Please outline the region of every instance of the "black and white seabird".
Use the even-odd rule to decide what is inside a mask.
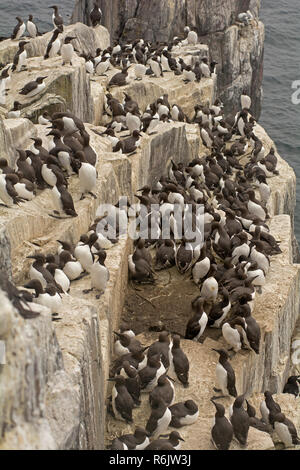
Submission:
[[[26,84],[19,93],[28,97],[31,97],[36,95],[40,93],[44,90],[46,86],[44,80],[48,77],[46,76],[42,77],[38,77],[37,79]]]
[[[85,153],[81,151],[75,154],[75,156],[79,161],[79,173],[78,171],[80,185],[81,195],[81,199],[84,199],[85,195],[88,194],[92,195],[96,200],[96,195],[92,192],[95,190],[97,181],[97,172],[95,167],[89,163],[87,161],[85,157]]]
[[[125,421],[130,424],[133,421],[132,416],[132,412],[134,408],[134,401],[127,389],[125,383],[125,378],[119,375],[115,377],[107,380],[116,382],[115,383],[112,390],[112,406],[115,418],[118,420]]]
[[[215,402],[211,399],[211,400],[214,405],[216,409],[214,424],[212,428],[211,433],[213,443],[218,450],[228,450],[233,437],[233,429],[232,424],[228,420],[225,415],[225,409],[223,405]]]
[[[45,60],[49,58],[52,58],[56,56],[59,52],[61,48],[61,41],[59,37],[59,34],[61,34],[61,30],[57,28],[58,29],[55,29],[49,42],[47,45],[46,51],[44,57]]]
[[[27,160],[27,156],[25,151],[21,149],[16,149],[19,155],[19,157],[16,162],[16,163],[18,170],[22,172],[25,178],[33,183],[36,181],[36,177],[34,167],[30,164],[29,164]]]
[[[70,252],[65,250],[60,253],[60,265],[64,272],[70,280],[71,281],[78,279],[84,271],[83,267],[79,261],[73,259]]]
[[[132,397],[136,406],[138,407],[141,403],[140,399],[141,387],[141,383],[139,375],[137,369],[131,365],[130,365],[129,361],[124,361],[122,365],[122,369],[120,370],[119,375],[121,375],[125,377],[125,384],[128,391]]]
[[[33,15],[29,15],[29,17],[27,21],[27,30],[30,37],[33,38],[38,37],[36,36],[40,35],[40,34],[36,25],[33,21]]]
[[[161,64],[158,60],[158,58],[157,56],[153,56],[153,57],[149,59],[149,64],[156,78],[163,76],[163,73]]]
[[[198,341],[204,332],[208,321],[208,317],[203,307],[204,305],[205,299],[200,297],[193,305],[193,310],[195,310],[195,313],[188,322],[186,328],[185,334],[185,338],[191,340]]]
[[[2,201],[2,205],[4,205],[7,207],[11,207],[14,205],[12,204],[17,204],[22,201],[14,187],[15,184],[18,183],[19,179],[17,175],[15,174],[0,174],[0,201]]]
[[[297,434],[296,428],[292,421],[290,421],[283,413],[279,413],[274,416],[273,422],[273,426],[279,438],[285,445],[285,447],[291,447],[300,444],[300,440]]]
[[[170,424],[172,417],[171,411],[166,404],[163,399],[159,398],[152,401],[152,409],[151,414],[148,420],[146,425],[146,429],[154,439],[165,432]]]
[[[24,177],[23,173],[19,170],[17,173],[19,180],[14,186],[14,190],[15,189],[19,197],[24,200],[31,200],[35,197],[36,193],[35,186],[32,182],[25,178]]]
[[[274,420],[274,416],[279,413],[281,413],[281,408],[279,404],[275,402],[270,391],[265,391],[264,394],[265,399],[261,402],[260,406],[260,410],[262,417],[263,421],[267,424],[271,424],[273,427]]]
[[[169,359],[170,349],[172,346],[172,344],[169,338],[169,333],[166,331],[164,331],[159,334],[159,340],[155,342],[149,347],[148,352],[148,357],[150,357],[154,355],[159,354],[161,355],[161,359],[163,364],[166,369],[168,368],[170,364]]]
[[[35,260],[30,267],[29,272],[29,276],[31,280],[38,280],[41,284],[44,289],[48,285],[52,285],[56,287],[60,291],[62,291],[56,283],[54,278],[51,273],[47,270],[45,266],[46,260],[45,256],[41,253],[38,253],[34,255],[27,256],[28,259],[33,259]]]
[[[49,213],[52,217],[61,218],[65,216],[76,217],[78,216],[75,209],[73,199],[71,195],[66,188],[64,178],[60,172],[57,172],[55,176],[57,180],[51,191],[52,197],[54,204],[55,208],[54,215]]]
[[[31,310],[24,296],[8,278],[6,274],[2,271],[0,271],[0,286],[4,293],[5,292],[7,296],[20,315],[25,319],[31,319],[35,318],[41,314],[35,311]]]
[[[221,391],[225,397],[230,396],[237,397],[237,392],[235,384],[235,374],[233,369],[231,365],[228,360],[228,353],[223,349],[212,349],[219,354],[219,361],[216,367],[216,374],[217,382],[219,389],[213,389],[218,392]]]
[[[211,77],[211,73],[210,68],[208,64],[208,60],[207,58],[203,58],[201,62],[200,67],[202,74],[205,78],[209,78]]]
[[[296,376],[291,376],[289,377],[287,382],[284,387],[283,392],[284,393],[293,394],[296,398],[299,396],[300,386],[299,388],[300,380],[300,375]]]
[[[91,246],[93,245],[94,241],[89,239],[91,238],[87,235],[86,234],[82,235],[74,250],[74,255],[79,262],[80,262],[82,266],[85,271],[90,272],[94,262],[94,259],[91,250]]]
[[[98,0],[97,0],[95,1],[94,2],[94,6],[90,13],[90,20],[92,24],[93,27],[97,27],[96,26],[101,24],[102,14],[102,12],[99,6],[99,4]]]
[[[62,137],[61,133],[58,129],[54,129],[46,136],[53,136],[53,140],[54,146],[49,153],[54,156],[58,158],[58,161],[61,167],[62,168],[67,171],[68,176],[72,175],[74,172],[71,165],[72,159],[72,150],[66,145],[62,141],[61,137]]]
[[[136,427],[134,434],[130,434],[122,435],[115,439],[110,446],[110,450],[144,450],[150,444],[149,438],[149,434],[144,428],[140,427]]]
[[[42,112],[44,113],[40,115],[38,119],[38,123],[42,125],[49,125],[50,123],[51,116],[50,115],[46,110],[45,112]]]
[[[8,112],[7,117],[8,119],[19,118],[21,114],[21,110],[22,106],[18,101],[14,101],[13,108]]]
[[[174,386],[171,379],[165,374],[163,374],[158,379],[156,387],[151,391],[149,395],[149,399],[150,405],[152,404],[155,399],[160,398],[164,400],[164,401],[168,406],[173,404],[175,397],[175,391]]]
[[[70,287],[70,281],[66,274],[61,270],[57,264],[50,262],[47,265],[46,269],[51,273],[54,278],[56,283],[60,286],[63,292],[66,293],[69,291]]]
[[[189,361],[186,355],[180,347],[180,339],[179,335],[173,335],[173,345],[170,354],[170,367],[168,373],[172,378],[176,378],[182,383],[185,388],[187,388],[189,384],[188,379],[189,381]],[[175,372],[175,377],[174,375]]]
[[[271,433],[272,431],[272,426],[268,424],[265,423],[261,420],[256,417],[256,411],[254,407],[246,400],[247,406],[247,412],[250,419],[249,422],[251,427],[253,427],[258,430],[264,432]]]
[[[244,394],[236,398],[233,404],[230,408],[229,415],[230,413],[230,420],[233,428],[234,436],[242,446],[246,446],[250,424],[248,413],[244,410],[243,406],[244,398]]]
[[[61,57],[62,55],[63,64],[61,65],[64,65],[68,63],[72,66],[72,61],[74,54],[74,48],[71,42],[73,40],[77,38],[73,36],[66,36],[64,40],[64,44],[61,47]]]
[[[124,86],[130,82],[130,80],[128,76],[128,67],[124,67],[121,72],[119,72],[112,77],[107,86],[109,87],[116,86],[120,86],[118,87]]]
[[[155,269],[156,271],[168,268],[174,265],[175,265],[175,256],[176,252],[175,243],[171,239],[169,240],[163,240],[157,247],[155,262],[156,264]]]
[[[18,23],[14,29],[13,34],[12,32],[11,39],[14,40],[18,40],[24,35],[26,28],[24,21],[19,17],[16,17]]]
[[[95,253],[94,257],[99,257],[95,260],[90,272],[91,276],[91,284],[92,288],[100,292],[100,294],[97,294],[96,298],[99,298],[105,291],[108,282],[110,277],[108,268],[105,266],[106,252],[103,250]]]
[[[127,335],[122,333],[114,332],[118,338],[115,343],[114,347],[115,353],[118,356],[122,356],[132,352],[138,349],[140,350],[142,349],[142,345],[141,344],[135,337],[131,337]]]
[[[20,72],[25,66],[27,57],[27,51],[26,53],[25,46],[29,43],[26,41],[20,41],[19,44],[19,48],[13,59],[13,64],[11,70],[14,71]]]
[[[139,374],[141,381],[142,392],[150,392],[156,387],[158,380],[161,375],[165,374],[166,370],[160,358],[160,354],[156,354],[147,358],[147,366],[139,371]]]
[[[121,140],[117,143],[113,149],[113,152],[118,152],[120,151],[125,154],[134,154],[137,149],[140,145],[141,139],[140,140],[141,135],[138,130],[134,130],[131,136],[123,140]]]

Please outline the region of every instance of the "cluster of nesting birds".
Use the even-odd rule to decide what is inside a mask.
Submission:
[[[24,36],[27,28],[28,35],[27,39],[35,38],[41,35],[36,24],[34,23],[32,14],[29,17],[26,23],[19,17],[16,17],[17,23],[11,36],[12,40],[19,41],[18,50],[13,59],[13,63],[9,64],[0,64],[2,70],[0,74],[0,104],[5,104],[5,97],[9,89],[12,72],[19,72],[26,69],[27,54],[26,47],[29,41],[20,39]],[[53,10],[52,19],[54,30],[45,50],[44,59],[52,58],[60,54],[62,58],[63,65],[68,64],[72,65],[72,61],[76,50],[71,42],[77,38],[74,36],[66,36],[62,38],[64,27],[64,21],[58,10],[58,6],[54,5],[49,7]],[[20,90],[20,94],[30,97],[34,96],[42,92],[45,87],[45,81],[47,77],[40,77],[28,83]],[[94,7],[90,14],[91,22],[94,27],[101,23],[102,12],[95,1]],[[18,111],[22,106],[16,101],[12,111]]]
[[[105,264],[108,249],[117,243],[119,236],[124,233],[124,226],[127,226],[127,203],[120,202],[110,208],[110,215],[116,223],[115,228],[116,239],[112,239],[109,234],[108,222],[105,217],[97,217],[89,229],[88,233],[81,235],[80,239],[75,246],[69,242],[58,240],[59,248],[55,254],[51,253],[47,254],[37,253],[27,257],[35,260],[30,267],[28,275],[30,280],[24,285],[25,289],[16,287],[9,279],[6,273],[0,273],[0,286],[4,290],[19,313],[25,319],[30,319],[38,316],[40,312],[33,310],[30,306],[31,302],[47,307],[51,312],[53,321],[61,320],[59,316],[65,295],[69,293],[71,281],[79,280],[85,276],[90,274],[91,288],[83,291],[84,295],[94,290],[98,292],[97,299],[104,293],[109,279],[109,271]],[[33,290],[34,294],[29,293]]]
[[[5,206],[10,207],[21,202],[31,200],[36,196],[36,189],[50,188],[55,208],[54,214],[48,214],[54,217],[61,218],[77,216],[72,196],[68,190],[68,179],[71,175],[78,174],[82,199],[88,194],[96,198],[93,192],[96,188],[97,174],[95,166],[97,162],[97,154],[90,145],[90,137],[82,121],[70,112],[59,112],[52,115],[41,115],[39,122],[49,126],[49,139],[46,145],[48,150],[43,145],[42,139],[33,137],[33,146],[29,150],[16,149],[18,156],[15,168],[11,168],[5,158],[0,158],[0,167],[2,171],[0,175],[0,198]]]
[[[198,40],[197,33],[186,26],[184,39],[176,37],[169,43],[145,43],[143,39],[137,40],[132,43],[122,46],[116,42],[114,46],[103,50],[97,49],[95,54],[81,54],[85,59],[87,72],[92,74],[103,75],[112,67],[122,68],[120,72],[113,76],[107,86],[120,86],[129,84],[128,69],[133,63],[136,79],[141,79],[147,74],[156,77],[163,76],[163,72],[173,72],[179,75],[183,74],[183,80],[187,83],[195,81],[200,81],[202,76],[207,78],[216,72],[216,62],[209,63],[206,57],[193,64],[186,64],[182,58],[176,58],[171,55],[178,48],[188,44],[196,44]],[[26,46],[30,42],[20,39],[25,35],[26,27],[30,38],[34,38],[40,34],[37,27],[33,21],[33,17],[30,15],[26,24],[21,18],[17,17],[18,22],[11,37],[14,40],[19,40],[19,47],[12,64],[1,64],[2,68],[0,79],[1,104],[5,104],[5,97],[9,89],[11,75],[14,71],[19,72],[26,69],[27,54]],[[60,54],[62,58],[62,65],[71,64],[76,51],[71,41],[76,40],[76,36],[66,36],[62,38],[63,30],[63,19],[56,5],[49,7],[53,9],[52,21],[55,29],[45,49],[44,59],[52,58]],[[44,90],[46,76],[40,76],[29,82],[20,90],[20,94],[31,98]],[[90,19],[93,27],[101,23],[102,13],[96,1],[90,15]],[[21,105],[15,101],[12,112],[20,110]]]
[[[155,270],[165,269],[175,265],[181,274],[189,272],[200,293],[192,302],[194,314],[187,324],[184,338],[199,341],[207,326],[221,329],[223,337],[229,348],[236,353],[244,348],[259,354],[261,331],[252,314],[255,295],[262,290],[270,265],[270,257],[281,252],[278,243],[271,234],[266,223],[268,216],[267,206],[271,192],[266,180],[277,174],[277,159],[273,147],[267,155],[262,142],[255,132],[255,122],[249,112],[252,100],[244,93],[241,97],[242,110],[235,116],[225,119],[222,113],[222,105],[218,102],[212,107],[196,106],[193,122],[198,123],[202,140],[209,151],[208,155],[195,159],[187,166],[173,162],[166,177],[162,176],[155,185],[141,188],[141,194],[137,196],[144,211],[142,216],[152,236],[138,239],[133,255],[129,255],[129,270],[132,280],[142,283],[155,283],[155,277],[152,256],[147,247],[155,247]],[[228,350],[218,349],[219,359],[216,370],[218,388],[214,389],[222,394],[212,398],[217,410],[215,426],[212,431],[213,441],[219,449],[229,448],[233,434],[242,445],[246,444],[250,422],[248,413],[243,409],[244,395],[238,396],[235,384],[235,374],[229,360]],[[270,423],[286,446],[298,443],[295,426],[279,411]],[[193,209],[188,222],[193,228],[195,235],[199,229],[198,243],[179,236],[179,226],[186,223],[185,217],[188,204]],[[231,423],[226,419],[224,407],[214,400],[230,395],[236,398],[233,407],[229,412]],[[297,388],[298,377],[291,377],[285,388],[285,393],[290,385]],[[181,208],[179,220],[176,216],[176,206]],[[255,417],[255,413],[249,404],[250,417]],[[197,204],[202,206],[201,213],[197,213]],[[203,222],[203,230],[199,230],[201,218]],[[170,107],[166,106],[166,112],[170,113]],[[255,194],[256,188],[259,194],[259,200]],[[168,227],[168,233],[163,230]]]
[[[270,266],[270,256],[281,252],[277,242],[270,233],[266,221],[268,214],[266,206],[270,197],[270,190],[266,179],[278,173],[276,169],[277,159],[273,147],[267,155],[262,143],[255,133],[255,122],[249,112],[250,98],[246,95],[241,96],[243,108],[234,118],[223,119],[222,106],[218,101],[212,108],[196,105],[193,122],[198,123],[202,140],[210,154],[193,160],[188,166],[173,161],[167,176],[163,176],[153,187],[145,186],[137,196],[144,210],[152,237],[139,241],[129,260],[129,269],[133,280],[141,282],[155,282],[151,256],[148,252],[146,245],[155,246],[156,252],[155,263],[158,270],[176,265],[181,274],[190,272],[194,283],[199,287],[200,295],[191,303],[195,314],[187,324],[186,339],[199,339],[207,326],[221,328],[226,341],[237,353],[243,346],[259,353],[260,329],[251,315],[256,289],[261,290]],[[179,227],[189,223],[193,228],[198,244],[179,236]],[[168,114],[172,112],[164,100],[159,100]],[[187,207],[191,206],[191,213],[187,216]],[[255,194],[256,187],[260,195],[258,200]],[[247,163],[241,164],[241,159],[246,159]],[[164,233],[164,227],[168,228],[169,233]],[[178,219],[177,208],[181,209]],[[217,303],[218,295],[222,300]]]
[[[148,347],[144,347],[136,337],[133,331],[123,324],[119,332],[115,332],[117,339],[114,346],[117,358],[112,365],[110,381],[114,382],[109,409],[116,419],[129,423],[133,422],[132,414],[133,409],[141,405],[141,393],[149,393],[149,402],[152,409],[145,428],[137,427],[134,434],[120,436],[112,441],[110,448],[114,450],[160,450],[164,449],[175,450],[180,449],[180,444],[183,439],[176,430],[164,436],[169,426],[177,428],[195,423],[199,415],[198,405],[190,398],[184,402],[175,403],[175,390],[172,382],[177,379],[184,387],[188,387],[189,373],[189,360],[181,348],[179,335],[173,335],[172,339],[166,331],[160,333],[159,339]],[[168,438],[162,440],[159,436]]]
[[[114,243],[102,234],[96,232],[98,223],[97,219],[87,234],[83,234],[76,246],[72,246],[70,243],[58,240],[60,245],[56,254],[50,254],[46,255],[39,253],[27,257],[35,260],[29,270],[29,275],[30,281],[23,286],[27,289],[35,291],[34,295],[30,300],[38,304],[48,307],[51,312],[53,320],[60,320],[59,316],[63,300],[63,296],[68,294],[71,281],[78,280],[89,273],[91,281],[91,288],[83,291],[84,295],[94,290],[99,292],[96,296],[97,299],[104,293],[109,279],[109,269],[105,266],[106,254],[106,250]],[[115,207],[117,213],[120,207]]]
[[[144,76],[163,77],[165,72],[172,72],[176,75],[182,75],[183,79],[186,83],[197,81],[199,83],[202,77],[209,78],[216,73],[216,68],[217,62],[213,61],[210,64],[207,57],[195,61],[195,64],[191,63],[185,63],[184,59],[173,55],[182,47],[188,44],[195,45],[198,41],[197,32],[191,31],[188,26],[185,30],[185,40],[175,37],[168,43],[154,43],[146,42],[142,39],[136,40],[123,46],[116,42],[113,46],[109,47],[105,50],[97,49],[95,54],[82,54],[86,62],[86,69],[88,73],[103,76],[110,70],[116,67],[121,67],[122,71],[113,76],[108,83],[108,87],[115,86],[122,86],[129,83],[128,69],[132,66],[134,72],[135,80],[142,80]]]

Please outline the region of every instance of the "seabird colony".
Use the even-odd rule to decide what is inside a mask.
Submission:
[[[220,328],[228,348],[213,349],[217,355],[215,396],[210,397],[216,411],[211,437],[216,449],[228,450],[234,436],[241,446],[246,445],[250,425],[265,432],[275,431],[287,447],[300,443],[295,426],[283,413],[268,390],[260,407],[262,418],[256,418],[256,410],[236,388],[234,371],[229,359],[243,349],[260,354],[260,328],[252,315],[254,300],[265,283],[272,257],[282,251],[266,223],[269,217],[267,207],[271,192],[267,180],[278,174],[275,148],[267,153],[256,132],[256,121],[250,114],[251,100],[245,89],[241,97],[241,110],[234,116],[224,116],[222,103],[218,98],[214,104],[200,103],[195,106],[193,118],[189,118],[176,102],[170,103],[166,93],[143,109],[125,92],[123,101],[116,100],[111,93],[112,86],[123,87],[131,81],[164,77],[164,73],[173,73],[187,85],[217,74],[217,61],[209,63],[207,56],[188,64],[178,56],[181,46],[198,44],[198,33],[186,26],[183,38],[176,37],[168,43],[150,43],[140,39],[124,45],[117,43],[105,50],[98,49],[92,54],[84,55],[87,74],[103,76],[111,69],[120,69],[109,81],[103,111],[110,119],[104,132],[93,131],[109,141],[113,151],[130,156],[136,153],[145,134],[154,135],[167,123],[186,122],[197,126],[207,152],[186,165],[172,161],[166,174],[138,191],[137,199],[146,212],[146,220],[152,228],[151,237],[140,237],[128,262],[131,280],[140,283],[155,283],[156,271],[176,267],[181,275],[189,272],[195,285],[195,298],[192,303],[193,316],[187,321],[185,339],[199,341],[207,327]],[[179,335],[161,331],[158,340],[145,348],[127,325],[123,323],[115,333],[115,360],[112,365],[109,380],[114,383],[108,409],[115,419],[133,423],[132,410],[141,405],[141,393],[148,393],[151,410],[145,429],[137,426],[133,434],[117,436],[109,448],[119,450],[179,450],[182,439],[178,431],[169,432],[169,426],[177,428],[195,423],[199,417],[198,405],[188,397],[189,377],[189,359],[182,349]],[[72,195],[69,190],[69,178],[78,175],[82,199],[88,197],[97,198],[97,154],[90,144],[90,136],[83,122],[71,112],[57,112],[51,115],[47,111],[39,116],[38,123],[49,127],[47,146],[39,137],[32,137],[33,146],[28,150],[15,149],[19,156],[13,169],[6,158],[0,159],[0,193],[1,205],[11,209],[33,199],[39,191],[50,187],[55,209],[49,216],[59,219],[77,217]],[[50,308],[53,321],[59,321],[63,312],[64,296],[69,294],[71,282],[90,275],[90,286],[83,294],[95,291],[97,299],[104,293],[109,279],[109,271],[105,265],[107,251],[118,241],[130,210],[129,203],[121,201],[111,208],[111,213],[95,219],[88,232],[82,235],[76,245],[59,239],[56,254],[35,253],[27,258],[35,259],[28,272],[29,281],[19,289],[1,272],[0,284],[21,316],[27,320],[39,315],[31,302]],[[26,24],[20,17],[10,39],[20,42],[12,64],[1,64],[0,85],[2,104],[8,94],[12,75],[26,69],[27,56],[26,47],[32,39],[40,34],[31,14]],[[77,37],[64,35],[64,22],[57,6],[52,5],[53,32],[44,54],[45,61],[60,54],[63,66],[71,63],[76,51],[72,43]],[[184,210],[191,205],[190,222],[193,228],[199,227],[199,217],[204,221],[199,243],[179,236],[176,206]],[[26,84],[18,93],[29,98],[41,94],[52,77],[41,75]],[[102,12],[96,0],[90,14],[91,28],[101,24]],[[291,376],[283,392],[299,395],[299,376]],[[175,403],[174,380],[186,388],[186,401]],[[22,116],[22,105],[17,99],[6,117],[12,119]],[[225,415],[225,408],[217,400],[231,395],[235,400],[229,410],[229,420]],[[109,236],[109,217],[116,217],[119,222],[115,239]],[[248,12],[238,15],[238,21],[246,26],[253,20],[252,14]],[[172,229],[167,238],[163,230],[165,220]],[[123,130],[130,132],[125,139],[119,135]],[[128,69],[134,69],[134,78],[129,78]],[[148,248],[156,249],[154,260]],[[200,216],[196,209],[200,205],[204,208]],[[23,39],[27,27],[28,37]]]

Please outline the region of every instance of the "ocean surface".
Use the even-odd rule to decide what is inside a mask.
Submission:
[[[279,153],[293,166],[297,175],[297,200],[299,211],[295,213],[295,229],[297,237],[300,243],[300,104],[292,104],[292,96],[297,90],[291,88],[294,82],[299,80],[298,87],[300,91],[300,62],[299,58],[300,40],[299,30],[300,18],[300,7],[299,0],[283,0],[279,2],[272,0],[262,0],[262,4],[260,16],[266,27],[265,55],[264,60],[264,92],[263,109],[260,121],[277,145]],[[10,36],[16,23],[15,16],[20,16],[25,19],[28,14],[32,14],[41,32],[45,32],[52,28],[51,16],[53,12],[47,6],[52,3],[37,0],[0,0],[0,36]],[[59,4],[60,11],[65,20],[65,24],[69,23],[75,0],[61,0]],[[300,94],[294,98],[300,98]]]
[[[17,22],[15,18],[16,16],[20,16],[23,20],[27,20],[30,13],[34,16],[34,21],[38,26],[39,31],[43,33],[53,29],[52,18],[52,14],[53,10],[48,6],[58,4],[60,14],[63,16],[65,25],[69,24],[75,1],[73,0],[62,0],[56,3],[51,3],[50,1],[40,0],[0,0],[0,37],[10,36]]]
[[[298,89],[291,88],[294,82],[299,81],[297,87],[300,91],[300,64],[299,58],[300,40],[299,30],[300,18],[300,0],[282,0],[278,1],[270,0],[262,0],[260,16],[266,27],[265,54],[264,59],[264,76],[263,89],[264,95],[262,113],[260,119],[260,123],[266,130],[275,142],[279,153],[295,170],[297,177],[297,207],[295,213],[295,231],[299,243],[300,241],[300,93],[294,98],[298,98],[299,104],[293,104],[292,97]]]

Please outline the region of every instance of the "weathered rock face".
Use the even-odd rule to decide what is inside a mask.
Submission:
[[[175,390],[175,399],[174,403],[183,402],[187,400],[192,400],[197,404],[199,411],[199,418],[194,424],[177,429],[184,440],[182,443],[181,450],[216,450],[211,441],[211,430],[213,421],[215,414],[215,407],[209,400],[215,394],[212,388],[216,386],[215,379],[215,370],[218,360],[218,356],[211,348],[218,348],[220,344],[215,341],[208,339],[202,344],[193,341],[181,340],[180,345],[190,361],[189,380],[189,388],[184,388],[177,379],[174,384]],[[237,441],[233,440],[230,446],[230,450],[269,450],[274,449],[273,441],[269,435],[251,428],[249,432],[247,445],[244,449],[239,445]],[[133,414],[134,426],[140,426],[145,427],[151,412],[148,393],[142,393],[141,398],[142,402],[141,406],[133,410]],[[123,422],[116,420],[109,416],[107,424],[107,436],[106,434],[107,445],[117,435],[132,433],[134,430],[131,426]],[[142,344],[149,345],[158,339],[158,334],[149,332],[138,336]],[[228,417],[229,406],[234,402],[234,398],[226,398],[217,401],[225,406],[226,414],[227,419]],[[174,431],[176,428],[169,427],[168,432]]]
[[[164,72],[164,76],[159,78],[146,77],[141,81],[135,81],[134,64],[129,68],[128,73],[130,80],[129,84],[120,88],[116,87],[112,87],[110,93],[121,102],[125,92],[138,103],[140,109],[144,111],[148,105],[156,100],[164,94],[167,94],[171,105],[175,103],[179,105],[191,120],[194,115],[194,106],[200,102],[214,102],[216,95],[216,78],[203,78],[200,83],[195,82],[187,84],[184,83],[181,77],[175,76],[173,72]],[[95,118],[94,123],[105,122],[105,118],[103,115],[103,92],[111,78],[115,74],[115,70],[107,72],[107,77],[94,76],[91,83],[92,95],[94,102],[94,112]],[[192,47],[188,46],[181,48],[178,54],[184,59],[186,63],[191,62],[197,57],[203,57],[207,55],[208,49],[206,45],[197,45]]]
[[[83,296],[82,290],[90,287],[89,276],[71,284],[70,296],[64,296],[60,322],[52,323],[50,312],[43,310],[40,317],[31,321],[23,321],[0,291],[0,340],[5,339],[7,364],[0,367],[0,449],[102,449],[104,445],[108,369],[112,351],[113,331],[118,327],[127,288],[128,256],[132,249],[132,241],[124,236],[107,254],[106,264],[110,273],[110,279],[104,295],[97,301],[93,293]],[[30,263],[25,257],[37,251],[55,253],[58,246],[56,240],[61,239],[74,243],[88,230],[100,203],[116,203],[120,195],[127,195],[131,203],[136,190],[148,183],[153,183],[163,174],[171,158],[176,162],[186,163],[199,154],[203,155],[206,151],[200,140],[197,126],[180,123],[162,125],[155,136],[143,135],[141,145],[136,154],[129,157],[114,153],[108,140],[92,131],[102,118],[103,100],[107,79],[96,79],[92,83],[90,95],[94,112],[85,116],[94,124],[86,124],[99,159],[97,167],[99,178],[96,193],[97,199],[80,200],[79,178],[70,177],[69,185],[79,217],[59,221],[49,217],[52,205],[49,189],[39,193],[34,200],[11,209],[0,208],[0,269],[10,270],[11,260],[14,281],[21,285],[26,279]],[[252,353],[245,357],[236,357],[234,366],[239,371],[238,390],[261,390],[266,386],[280,391],[289,370],[289,341],[299,308],[299,270],[292,262],[290,218],[286,216],[280,216],[271,221],[274,227],[273,233],[282,241],[283,254],[275,258],[270,271],[270,280],[257,304],[255,316],[261,324],[264,332],[262,355],[258,358]],[[177,101],[190,116],[193,106],[198,101],[211,103],[215,94],[214,80],[204,80],[187,88],[179,77],[167,73],[164,78],[155,80],[147,77],[140,83],[134,82],[121,90],[115,89],[111,92],[120,98],[122,91],[127,90],[143,109],[164,92],[168,92],[170,101]],[[14,147],[30,148],[29,136],[40,135],[46,148],[49,143],[46,136],[48,130],[24,118],[15,120],[0,119],[0,156],[9,156],[14,163]],[[60,58],[47,61],[46,67],[54,81],[62,79],[61,93],[62,99],[73,104],[75,113],[82,109],[82,90],[90,85],[84,73],[82,61],[74,62],[74,67],[56,73]],[[270,214],[293,213],[295,201],[295,175],[286,163],[278,156],[281,176],[273,178]],[[189,392],[198,398],[207,428],[212,414],[212,408],[206,413],[206,399],[195,382]],[[198,448],[210,445],[198,427],[187,447]],[[212,344],[208,341],[205,345],[186,345],[197,357],[201,348],[210,365]],[[261,440],[252,432],[250,448],[271,448],[270,439]],[[258,128],[267,150],[273,144],[262,129]],[[77,88],[72,95],[67,83],[73,75]],[[201,389],[210,390],[213,379],[210,375],[207,383],[201,380]],[[29,58],[29,65],[36,70],[39,58]],[[28,110],[43,106],[43,100],[28,105]],[[26,78],[22,71],[18,76],[21,83]],[[18,90],[17,78],[13,90]],[[281,286],[283,277],[286,281],[285,287]],[[49,79],[50,94],[52,83]]]
[[[113,40],[130,41],[139,37],[149,41],[169,41],[176,35],[182,35],[185,26],[189,25],[197,30],[202,42],[210,46],[211,58],[219,63],[218,68],[218,94],[224,101],[227,107],[226,111],[233,111],[239,108],[239,97],[244,88],[252,97],[252,114],[258,118],[261,110],[261,95],[263,64],[264,27],[262,23],[255,19],[249,27],[234,26],[238,14],[250,9],[254,16],[258,19],[260,0],[196,0],[166,0],[160,1],[136,0],[120,1],[99,0],[99,4],[103,12],[102,22],[109,30]],[[72,20],[84,22],[90,24],[89,13],[93,5],[93,0],[77,0]]]
[[[183,30],[186,25],[197,28],[201,36],[223,30],[235,22],[238,13],[246,11],[250,8],[253,13],[258,15],[260,0],[225,0],[221,2],[217,0],[154,0],[149,3],[147,0],[117,0],[113,2],[106,0],[99,0],[99,5],[103,13],[102,24],[106,26],[110,32],[113,40],[118,39],[130,40],[139,37],[152,41],[167,41],[176,35],[183,34]],[[91,25],[89,15],[93,5],[93,0],[77,0],[72,18],[73,21],[81,21]]]

